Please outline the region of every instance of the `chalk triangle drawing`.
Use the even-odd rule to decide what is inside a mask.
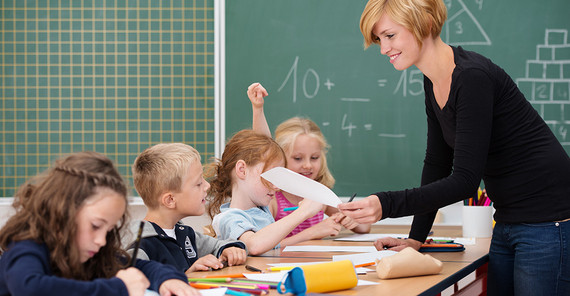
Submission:
[[[568,137],[570,132],[570,60],[565,52],[570,52],[570,43],[568,40],[568,30],[564,29],[552,29],[546,28],[545,33],[544,44],[536,44],[536,57],[531,59],[526,60],[525,71],[525,77],[518,78],[515,80],[519,88],[544,120],[568,153],[570,154],[570,137]]]
[[[443,29],[441,37],[448,44],[456,46],[465,45],[480,45],[489,46],[493,44],[490,39],[476,18],[467,7],[462,0],[455,1],[446,1],[448,10],[448,19]]]

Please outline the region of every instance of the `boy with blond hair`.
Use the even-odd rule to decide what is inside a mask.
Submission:
[[[244,264],[247,258],[246,247],[243,242],[235,240],[220,240],[194,231],[190,226],[184,225],[179,222],[182,218],[190,216],[201,216],[205,211],[205,199],[210,185],[204,178],[200,155],[193,147],[180,143],[169,143],[152,146],[143,151],[136,159],[132,167],[133,178],[135,187],[148,209],[139,249],[137,254],[137,258],[157,261],[175,266],[178,270],[188,273],[195,271],[223,268],[225,263],[230,266]]]

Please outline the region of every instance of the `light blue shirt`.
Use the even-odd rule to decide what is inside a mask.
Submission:
[[[256,232],[276,221],[275,220],[267,206],[261,207],[256,207],[245,210],[229,207],[229,203],[225,203],[220,208],[221,213],[218,214],[213,218],[212,225],[216,234],[218,239],[233,239],[237,240],[241,235],[247,231],[251,231]],[[278,244],[275,248],[279,248]]]

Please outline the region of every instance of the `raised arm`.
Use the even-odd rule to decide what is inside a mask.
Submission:
[[[269,94],[261,84],[256,82],[252,84],[248,87],[247,94],[251,102],[252,106],[253,115],[252,122],[252,126],[253,130],[257,132],[271,137],[271,132],[268,125],[264,112],[263,108],[264,102],[264,97]]]

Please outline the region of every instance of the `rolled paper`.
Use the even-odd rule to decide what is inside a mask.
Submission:
[[[377,266],[376,268],[378,277],[381,279],[385,279],[437,274],[442,270],[443,266],[442,262],[427,254],[423,254],[410,247],[408,247],[398,253],[391,256],[376,260]]]

